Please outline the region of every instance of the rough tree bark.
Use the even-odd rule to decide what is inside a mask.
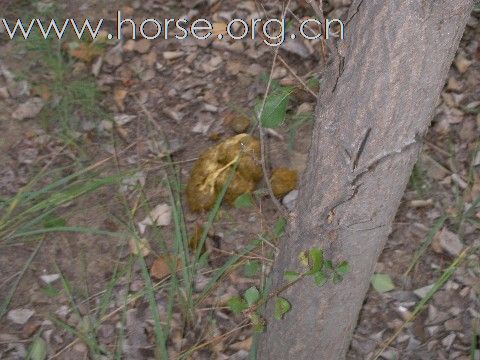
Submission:
[[[410,174],[421,147],[421,140],[432,119],[438,99],[473,5],[473,0],[355,0],[350,11],[346,38],[329,72],[317,106],[316,119],[307,168],[303,176],[297,205],[286,238],[281,242],[279,255],[274,264],[272,289],[279,288],[284,283],[283,274],[285,270],[299,270],[297,257],[301,251],[320,246],[333,261],[348,260],[352,270],[339,285],[326,285],[319,289],[308,279],[304,279],[282,295],[290,300],[292,309],[281,322],[273,319],[273,301],[266,307],[267,329],[260,339],[258,359],[301,359],[337,360],[345,357],[374,266],[384,246]]]

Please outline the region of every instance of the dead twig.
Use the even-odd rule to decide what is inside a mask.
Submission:
[[[318,97],[318,95],[309,87],[308,86],[295,72],[288,64],[279,54],[278,56],[277,54],[278,58],[287,69],[295,78],[305,89],[308,92],[317,99]]]
[[[175,358],[175,360],[184,358],[185,356],[186,355],[199,350],[213,343],[215,343],[223,339],[230,337],[233,333],[237,332],[242,329],[250,326],[250,322],[246,323],[245,325],[246,320],[238,326],[224,334],[215,337],[211,339],[197,345],[190,349],[183,351],[180,355]]]
[[[267,85],[260,110],[258,115],[258,123],[260,139],[261,151],[261,162],[262,170],[269,195],[272,201],[277,209],[283,217],[288,218],[288,214],[274,194],[272,187],[266,162],[266,141],[265,130],[261,124],[261,120],[265,106],[270,90],[272,82],[273,74],[276,66],[276,62],[278,57],[278,52],[279,48],[276,46],[274,53],[268,81]],[[283,12],[283,16],[284,18],[290,4],[290,0],[289,0],[286,5]]]
[[[325,17],[323,11],[323,0],[319,0],[318,4],[316,0],[306,0],[306,1],[313,9],[318,17],[324,31],[326,29],[326,25],[325,27],[326,22]]]

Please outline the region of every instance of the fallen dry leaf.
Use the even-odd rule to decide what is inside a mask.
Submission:
[[[114,91],[114,99],[117,106],[120,110],[120,111],[124,111],[125,107],[124,103],[125,99],[128,94],[128,91],[122,88],[115,88]]]
[[[159,204],[146,216],[147,217],[138,224],[140,233],[144,234],[146,226],[156,225],[157,226],[167,226],[171,223],[172,213],[170,205],[166,204]]]
[[[448,90],[457,92],[461,91],[463,86],[461,82],[453,77],[449,77],[447,84],[447,88]]]
[[[167,276],[171,274],[173,269],[179,270],[180,265],[180,261],[176,258],[172,256],[166,255],[168,256],[160,256],[156,259],[152,265],[150,272],[151,276],[156,279],[160,280]]]
[[[248,117],[231,113],[225,117],[224,124],[228,126],[233,129],[236,133],[243,133],[247,131],[251,124],[250,120]]]
[[[39,84],[41,85],[34,86],[32,90],[32,93],[37,96],[41,97],[45,102],[49,101],[52,97],[52,95],[49,86],[46,84]]]
[[[293,211],[295,207],[297,198],[298,198],[298,190],[293,190],[284,196],[282,200],[282,204],[290,211]]]
[[[152,41],[147,39],[141,39],[139,40],[134,42],[133,50],[141,54],[145,54],[148,53],[152,45]]]
[[[454,63],[458,71],[462,74],[466,72],[472,63],[473,62],[467,59],[461,54],[459,54],[455,59]]]
[[[174,60],[182,57],[186,54],[184,52],[180,51],[166,51],[162,53],[164,60]]]
[[[96,57],[100,55],[104,52],[103,48],[94,43],[77,42],[73,42],[68,45],[68,52],[71,57],[75,58],[84,62],[88,64],[92,62]]]
[[[248,337],[248,338],[242,341],[233,344],[229,347],[235,350],[244,350],[248,351],[251,349],[252,341],[252,337]]]
[[[36,117],[40,112],[43,108],[45,104],[44,100],[38,97],[35,97],[20,105],[18,107],[12,114],[12,118],[16,120],[21,120],[30,119]]]
[[[128,177],[124,177],[121,182],[120,191],[124,193],[131,190],[137,186],[140,185],[140,186],[144,186],[145,185],[146,177],[145,173],[141,171],[140,171]],[[113,126],[111,121],[104,123],[104,125],[109,127],[110,128],[106,127],[106,129],[111,130]]]
[[[202,226],[197,224],[193,233],[189,240],[189,245],[190,249],[195,250],[197,250],[200,241],[204,230]],[[206,243],[205,243],[202,248],[201,253],[203,254],[206,250]]]
[[[439,253],[446,252],[453,256],[458,256],[462,250],[464,246],[460,239],[458,235],[450,231],[445,227],[440,232],[436,234],[432,240],[432,248],[435,252]]]
[[[49,284],[50,284],[56,281],[61,278],[60,274],[44,274],[46,275],[41,275],[40,278],[44,283]]]
[[[212,34],[216,36],[220,35],[224,35],[223,36],[227,34],[227,24],[224,22],[217,22],[213,24]]]
[[[18,308],[20,309],[15,309],[8,312],[7,318],[11,321],[16,324],[23,325],[34,315],[35,311],[31,310],[32,309]]]
[[[135,255],[141,254],[142,257],[146,257],[150,254],[151,250],[148,240],[144,238],[139,239],[131,238],[129,241],[129,245],[131,253]]]

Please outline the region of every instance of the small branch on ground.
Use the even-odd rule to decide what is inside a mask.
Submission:
[[[318,17],[324,31],[326,28],[325,26],[326,22],[325,17],[323,11],[323,0],[320,0],[317,5],[317,1],[315,0],[306,0],[306,1],[313,9]]]
[[[279,48],[276,46],[274,53],[273,59],[266,90],[263,99],[259,114],[257,114],[259,131],[261,148],[261,162],[262,170],[269,195],[272,201],[277,209],[283,217],[288,218],[288,213],[274,194],[271,183],[266,163],[266,157],[265,130],[262,126],[261,121],[267,98],[269,94],[272,82],[272,79],[276,64],[278,53]],[[290,4],[290,0],[286,3],[283,13],[284,18]]]

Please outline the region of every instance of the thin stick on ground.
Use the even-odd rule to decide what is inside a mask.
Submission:
[[[195,346],[194,347],[183,352],[177,357],[176,356],[175,360],[179,359],[183,359],[186,354],[191,353],[195,351],[197,351],[209,345],[210,344],[215,342],[226,338],[230,336],[234,333],[242,329],[250,326],[250,323],[245,324],[244,325],[245,321],[240,324],[240,325],[224,334],[215,337],[207,341]]]
[[[319,0],[317,5],[317,0],[306,0],[307,3],[311,6],[318,17],[323,29],[325,30],[326,28],[325,26],[326,22],[325,17],[323,11],[323,0]]]
[[[262,125],[260,120],[261,120],[265,106],[269,93],[272,83],[273,74],[275,69],[278,55],[278,47],[276,47],[274,53],[268,81],[266,90],[263,98],[262,103],[259,114],[257,114],[258,118],[258,123],[260,139],[261,151],[261,164],[265,182],[267,186],[268,193],[277,209],[283,217],[288,218],[289,214],[283,207],[279,200],[275,196],[273,191],[266,163],[266,157],[265,130]],[[290,4],[290,0],[289,0],[286,5],[283,12],[283,16],[284,18]]]
[[[30,266],[33,260],[42,246],[45,238],[42,238],[32,253],[22,269],[10,290],[7,294],[5,299],[0,306],[0,319],[5,315],[7,311],[11,301],[17,289],[20,282]]]
[[[318,95],[309,87],[308,86],[295,72],[288,64],[280,55],[277,55],[278,58],[287,69],[295,78],[305,89],[308,92],[316,99],[318,98]]]
[[[7,285],[10,281],[16,277],[17,277],[17,275],[21,274],[21,271],[19,271],[8,277],[0,283],[0,289]]]

